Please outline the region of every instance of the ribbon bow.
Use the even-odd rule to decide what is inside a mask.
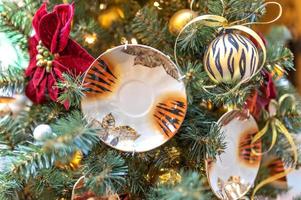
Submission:
[[[287,140],[291,147],[293,154],[294,161],[293,165],[285,170],[285,171],[268,178],[264,180],[256,186],[253,192],[251,199],[254,199],[254,197],[257,191],[264,186],[283,177],[284,177],[288,174],[297,166],[298,156],[297,148],[291,135],[289,131],[283,123],[276,117],[286,115],[286,111],[281,112],[281,109],[284,104],[285,100],[292,100],[292,110],[296,110],[295,97],[291,94],[286,94],[284,95],[283,95],[279,98],[278,103],[276,100],[272,100],[269,105],[269,114],[268,119],[265,125],[262,130],[261,130],[256,134],[252,140],[252,144],[256,143],[259,140],[266,134],[267,134],[271,127],[272,135],[272,140],[270,146],[267,151],[266,151],[262,153],[257,152],[253,149],[252,148],[252,152],[257,155],[262,155],[270,151],[275,145],[277,140],[278,134],[283,134]]]

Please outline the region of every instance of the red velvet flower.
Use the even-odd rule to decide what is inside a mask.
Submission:
[[[89,66],[93,62],[94,58],[90,55],[77,43],[71,39],[69,37],[74,11],[74,4],[61,4],[54,7],[53,11],[48,13],[46,9],[46,3],[44,3],[36,13],[33,19],[33,26],[35,33],[35,35],[29,39],[29,50],[30,60],[29,65],[25,73],[28,78],[30,79],[26,88],[26,95],[35,103],[42,103],[48,100],[57,101],[59,90],[56,85],[59,80],[63,80],[62,73],[68,73],[74,75],[78,75],[86,71]],[[65,101],[65,107],[69,108],[69,103]]]
[[[269,104],[271,100],[276,98],[277,96],[276,86],[275,85],[273,81],[272,76],[271,74],[267,72],[263,72],[264,79],[264,83],[262,84],[258,92],[256,89],[251,96],[247,99],[247,107],[255,118],[258,119],[263,109],[267,109]]]

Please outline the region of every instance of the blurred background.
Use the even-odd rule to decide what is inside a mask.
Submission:
[[[289,43],[288,44],[289,48],[293,51],[295,58],[295,65],[296,71],[289,72],[289,78],[292,82],[297,88],[301,95],[301,28],[300,24],[301,20],[301,0],[273,0],[280,3],[283,7],[283,14],[281,18],[276,22],[272,24],[266,25],[260,25],[256,26],[256,30],[265,34],[269,33],[275,25],[284,25],[289,29],[291,33],[287,35]],[[267,13],[263,20],[265,21],[271,19],[276,16],[279,10],[277,6],[272,5],[267,7]]]

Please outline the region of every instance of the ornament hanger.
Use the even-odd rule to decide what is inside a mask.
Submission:
[[[229,22],[225,17],[217,15],[202,15],[193,19],[182,28],[176,39],[174,47],[174,56],[176,65],[179,66],[177,52],[177,45],[179,41],[180,37],[185,30],[193,24],[197,23],[206,26],[216,28],[220,27],[224,30],[235,30],[240,31],[252,37],[258,43],[261,48],[262,53],[262,57],[260,66],[254,74],[248,78],[240,81],[235,87],[231,88],[228,92],[219,94],[213,93],[207,90],[217,87],[215,85],[207,86],[203,86],[203,90],[208,93],[215,96],[222,96],[227,95],[231,93],[237,89],[244,83],[248,82],[250,80],[255,76],[263,69],[266,59],[266,49],[265,45],[260,37],[257,33],[246,25],[265,24],[269,24],[274,22],[278,20],[282,15],[283,10],[281,4],[274,2],[266,2],[255,10],[252,14],[249,15],[244,19],[232,22]],[[250,18],[254,14],[261,9],[267,6],[273,4],[279,6],[279,12],[277,16],[273,20],[262,22],[254,22],[240,23],[245,21]],[[192,0],[190,6],[191,10],[193,8],[194,0]],[[222,5],[224,6],[223,0],[221,0]]]

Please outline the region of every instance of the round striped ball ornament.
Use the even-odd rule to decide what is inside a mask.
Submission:
[[[204,59],[204,63],[205,69],[209,76],[211,80],[217,83],[234,83],[245,80],[251,77],[257,71],[259,63],[259,55],[258,50],[255,46],[249,39],[242,35],[234,33],[224,33],[218,37],[212,42],[205,53]]]

